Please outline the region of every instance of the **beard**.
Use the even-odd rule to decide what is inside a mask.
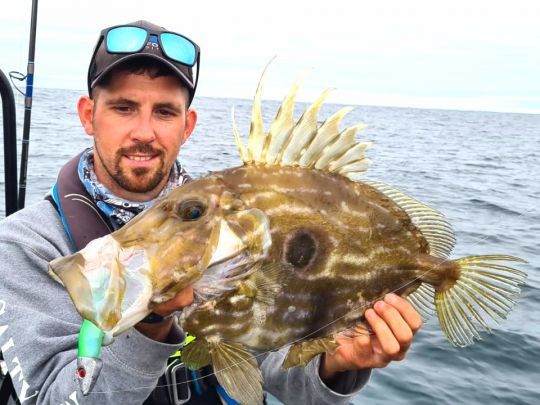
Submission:
[[[105,169],[110,177],[121,187],[129,192],[140,193],[146,193],[154,190],[168,173],[165,169],[164,155],[163,151],[158,150],[145,143],[138,143],[131,147],[125,148],[120,148],[115,154],[113,162],[104,159],[97,145],[95,149]],[[147,168],[123,168],[121,164],[122,158],[126,155],[133,155],[138,153],[154,155],[159,159],[159,163],[157,167]]]

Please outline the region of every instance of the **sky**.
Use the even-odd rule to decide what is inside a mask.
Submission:
[[[471,110],[540,113],[540,1],[457,0],[447,1],[400,0],[356,1],[281,0],[267,1],[172,1],[96,0],[75,2],[67,0],[40,0],[39,5],[35,68],[35,87],[85,90],[86,72],[93,47],[102,28],[144,19],[185,35],[197,42],[202,50],[201,72],[198,96],[252,99],[261,71],[272,57],[277,56],[270,69],[264,95],[268,99],[282,99],[294,81],[307,68],[311,69],[298,96],[300,100],[311,101],[327,87],[335,88],[328,101],[342,104],[395,106]],[[31,0],[13,2],[0,15],[0,67],[5,73],[15,70],[26,73],[30,22]]]

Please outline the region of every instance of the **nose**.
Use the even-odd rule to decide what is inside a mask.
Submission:
[[[140,142],[149,143],[153,141],[156,137],[153,124],[152,117],[152,113],[141,112],[135,124],[135,126],[131,132],[131,136],[132,140]]]

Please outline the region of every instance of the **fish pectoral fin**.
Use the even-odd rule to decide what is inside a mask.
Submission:
[[[210,364],[212,360],[210,354],[208,343],[205,339],[199,338],[194,340],[185,346],[182,350],[182,355],[181,353],[182,360],[187,367],[192,370],[197,370],[206,366]]]
[[[210,352],[215,373],[218,380],[221,385],[230,396],[241,404],[263,404],[263,378],[255,358],[242,344],[221,342],[219,343],[210,343]]]
[[[297,343],[291,346],[282,365],[283,368],[286,369],[299,366],[304,367],[317,355],[321,353],[334,353],[339,345],[333,336],[312,340]]]
[[[272,263],[261,266],[261,269],[255,272],[248,281],[253,286],[254,292],[254,299],[265,304],[270,306],[274,304],[274,301],[277,294],[284,286],[289,275],[292,274],[287,267],[280,263]]]

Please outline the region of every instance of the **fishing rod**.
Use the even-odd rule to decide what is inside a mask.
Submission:
[[[29,142],[31,115],[33,91],[34,71],[35,45],[37,18],[38,0],[32,0],[31,24],[30,31],[29,52],[27,68],[25,102],[25,109],[23,129],[23,134],[21,158],[20,179],[19,183],[18,204],[18,209],[22,209],[25,203],[27,171],[28,164]]]
[[[4,164],[5,192],[5,213],[6,217],[17,211],[17,163],[16,114],[14,94],[10,84],[4,73],[0,69],[0,93],[2,100],[3,126],[4,132]]]
[[[29,52],[26,81],[25,110],[23,132],[23,141],[21,161],[21,168],[18,199],[17,203],[17,179],[16,122],[15,103],[12,89],[2,71],[0,69],[0,90],[2,98],[4,133],[4,152],[6,212],[7,216],[24,207],[26,184],[29,138],[33,89],[34,69],[35,45],[37,18],[38,0],[32,0]],[[8,403],[11,397],[16,404],[20,403],[9,372],[5,377],[1,372],[0,387],[0,404]],[[0,350],[0,358],[3,363],[3,356]]]

